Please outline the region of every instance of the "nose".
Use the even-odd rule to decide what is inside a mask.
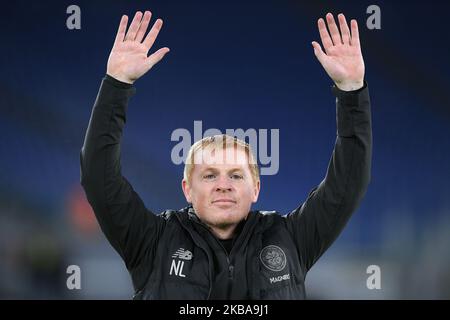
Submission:
[[[232,191],[232,185],[229,180],[226,176],[219,176],[216,186],[216,191],[221,192]]]

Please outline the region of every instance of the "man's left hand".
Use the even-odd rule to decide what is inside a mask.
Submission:
[[[315,41],[311,42],[314,48],[314,52],[317,58],[324,68],[327,73],[332,79],[340,90],[347,91],[357,90],[363,87],[364,81],[365,66],[361,51],[359,38],[358,25],[356,20],[351,20],[351,34],[344,15],[339,13],[338,17],[340,26],[340,32],[332,14],[328,13],[326,16],[329,32],[325,23],[321,17],[318,21],[318,26],[321,39],[325,52],[324,52],[319,44]]]

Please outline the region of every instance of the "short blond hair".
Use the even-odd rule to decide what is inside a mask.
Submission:
[[[183,176],[185,181],[190,184],[192,173],[195,163],[194,159],[197,152],[211,147],[215,148],[219,148],[222,150],[229,148],[240,148],[244,150],[247,156],[249,168],[253,179],[254,183],[257,183],[260,179],[259,168],[254,156],[250,145],[244,141],[229,135],[224,134],[220,135],[217,135],[206,137],[194,143],[191,147],[188,153],[185,164]]]

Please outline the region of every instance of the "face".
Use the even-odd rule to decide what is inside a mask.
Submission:
[[[200,159],[201,161],[196,160],[189,184],[184,179],[182,183],[183,189],[187,201],[191,203],[199,218],[205,223],[216,228],[224,229],[237,224],[248,215],[252,203],[256,202],[258,198],[260,186],[259,181],[254,182],[248,163],[248,158],[244,149],[231,147],[226,149],[210,151],[207,150],[199,151],[196,159]]]

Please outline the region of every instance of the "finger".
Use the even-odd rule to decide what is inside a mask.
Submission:
[[[338,16],[342,38],[343,44],[349,45],[350,43],[350,31],[345,17],[342,13],[338,15]]]
[[[320,45],[320,44],[315,41],[312,42],[312,43],[314,50],[315,55],[321,64],[323,65],[327,56],[326,55],[323,51]]]
[[[124,41],[125,33],[126,28],[128,20],[128,16],[124,15],[123,15],[120,22],[118,30],[116,36],[114,44],[119,43]]]
[[[326,25],[323,19],[321,17],[318,21],[318,25],[320,37],[325,50],[328,53],[329,48],[333,47],[333,43],[328,32]]]
[[[151,55],[147,58],[147,63],[149,67],[150,68],[161,60],[170,50],[169,48],[165,47],[160,49]]]
[[[330,30],[331,37],[333,42],[335,46],[340,45],[342,44],[342,40],[337,26],[334,19],[333,15],[330,13],[329,12],[326,16],[329,30]]]
[[[127,33],[125,37],[125,41],[134,41],[136,36],[136,34],[139,28],[142,17],[142,12],[138,11],[135,15]]]
[[[144,41],[144,43],[148,49],[149,51],[150,49],[154,43],[162,27],[163,23],[164,22],[160,19],[157,19],[152,28],[147,35]]]
[[[136,36],[136,41],[141,42],[146,32],[152,15],[150,11],[145,11],[143,18]]]
[[[352,46],[360,46],[359,33],[357,21],[354,19],[352,20],[351,21],[351,42]]]

